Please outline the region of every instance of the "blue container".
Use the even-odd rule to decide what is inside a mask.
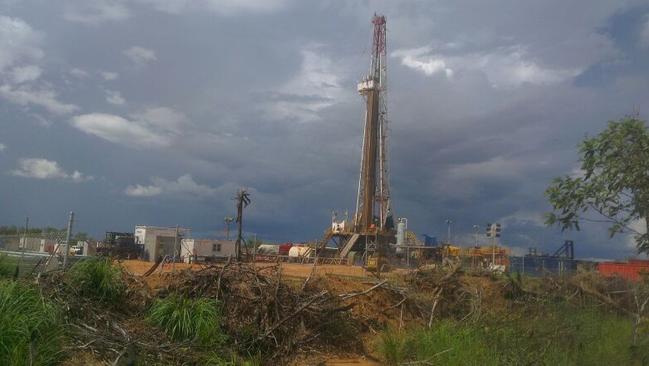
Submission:
[[[424,240],[424,245],[427,246],[436,246],[438,245],[437,238],[435,237],[430,236],[426,234],[423,234]]]

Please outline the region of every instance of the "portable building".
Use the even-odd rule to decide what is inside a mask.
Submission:
[[[222,258],[231,256],[235,256],[235,241],[204,239],[183,239],[181,242],[181,257],[184,262],[189,263],[200,261],[208,261],[217,258]]]
[[[154,261],[159,257],[169,256],[172,257],[175,255],[180,256],[180,244],[182,239],[191,237],[191,230],[186,228],[166,227],[145,226],[141,225],[135,227],[134,235],[136,244],[140,244],[144,246],[143,255],[143,259],[150,261]]]

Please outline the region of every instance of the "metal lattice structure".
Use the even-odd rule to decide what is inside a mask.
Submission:
[[[388,156],[387,81],[386,28],[386,20],[384,16],[375,15],[372,20],[373,32],[371,59],[369,74],[358,84],[358,92],[365,98],[366,108],[362,147],[362,155],[354,224],[355,232],[367,232],[376,227],[379,231],[385,230],[391,213]]]

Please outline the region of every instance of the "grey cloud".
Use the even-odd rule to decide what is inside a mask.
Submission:
[[[82,79],[89,77],[89,73],[86,71],[82,69],[78,68],[73,68],[68,72],[72,75],[77,78]]]
[[[24,19],[48,41],[22,42],[38,52],[16,49],[0,77],[14,89],[18,88],[8,73],[16,67],[35,65],[43,71],[38,79],[24,82],[33,90],[49,87],[60,98],[82,108],[69,124],[59,122],[60,117],[45,115],[51,127],[40,129],[32,111],[2,97],[0,105],[9,117],[3,127],[3,141],[12,141],[6,156],[48,156],[51,160],[105,177],[91,185],[47,185],[52,204],[45,208],[38,179],[21,184],[0,212],[2,222],[20,222],[17,212],[28,210],[45,222],[54,211],[85,210],[84,230],[100,233],[109,227],[129,229],[135,221],[161,225],[181,223],[211,233],[225,214],[234,212],[233,195],[240,186],[250,186],[253,198],[247,229],[265,239],[286,240],[316,239],[327,226],[331,209],[352,211],[355,200],[363,116],[363,100],[354,87],[369,67],[370,18],[375,11],[387,14],[388,23],[388,50],[396,55],[388,59],[389,146],[394,210],[396,215],[408,217],[412,231],[436,235],[445,231],[444,218],[453,217],[457,237],[471,244],[472,225],[499,220],[505,224],[504,243],[517,248],[538,246],[549,252],[565,238],[576,239],[580,256],[623,256],[634,253],[624,238],[609,240],[602,226],[587,226],[584,232],[564,233],[543,226],[538,218],[549,209],[543,191],[553,176],[571,173],[577,161],[576,146],[586,133],[597,133],[609,120],[629,112],[634,105],[644,112],[649,95],[647,55],[637,50],[641,24],[623,14],[642,11],[631,1],[584,4],[554,0],[532,4],[521,2],[455,2],[443,4],[422,1],[314,2],[246,3],[237,9],[221,13],[208,2],[123,2],[131,17],[87,27],[77,22],[57,22],[43,15],[58,9],[56,5],[28,0],[17,3],[10,19]],[[156,61],[139,68],[121,52],[134,45],[155,49]],[[88,71],[92,77],[67,84],[60,72],[75,67]],[[129,101],[117,106],[106,102],[106,90],[120,91]],[[1,189],[13,189],[16,177],[0,180]],[[1,160],[2,172],[15,168]],[[0,52],[0,64],[9,58]],[[101,70],[116,74],[107,78]]]
[[[173,0],[135,0],[142,3],[150,5],[157,10],[168,13],[177,14],[189,11],[198,11],[207,10],[222,15],[231,16],[243,13],[266,13],[275,11],[284,7],[288,0],[266,0],[262,1],[254,0],[207,0],[203,1]]]
[[[121,21],[131,17],[130,11],[121,0],[80,0],[75,1],[67,0],[65,4],[63,18],[69,21],[89,25],[96,26],[109,21]]]
[[[113,72],[104,71],[100,73],[103,79],[107,81],[109,81],[116,80],[120,74]]]
[[[121,105],[125,104],[125,99],[124,99],[119,91],[116,91],[106,90],[106,101],[111,104],[116,105]]]
[[[29,81],[33,81],[37,79],[41,76],[42,72],[41,68],[37,66],[33,65],[22,66],[14,67],[10,72],[13,83],[20,84]]]

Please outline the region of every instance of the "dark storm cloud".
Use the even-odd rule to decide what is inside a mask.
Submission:
[[[239,186],[249,187],[253,194],[248,231],[273,240],[315,239],[327,227],[331,209],[352,211],[358,176],[363,104],[354,87],[369,66],[370,18],[375,11],[387,15],[388,23],[391,175],[395,213],[407,217],[414,232],[443,236],[445,218],[453,218],[456,237],[472,243],[473,225],[500,220],[505,226],[504,242],[521,250],[534,245],[548,252],[567,236],[577,239],[578,254],[585,257],[624,256],[633,252],[626,237],[609,241],[603,228],[587,224],[586,231],[565,235],[542,226],[542,213],[549,209],[542,192],[553,177],[571,173],[577,166],[575,147],[583,135],[597,133],[607,121],[638,109],[645,117],[649,98],[647,2],[486,2],[373,1],[369,2],[221,1],[94,0],[57,2],[11,1],[1,2],[0,65],[0,109],[3,115],[0,138],[0,187],[4,193],[0,222],[19,223],[26,214],[37,224],[63,224],[67,210],[77,210],[80,229],[99,235],[105,230],[130,230],[134,224],[184,225],[206,235],[222,228],[222,217],[233,212],[232,197]],[[37,179],[10,173],[32,167],[49,168],[53,179]],[[73,180],[74,171],[94,179]],[[24,159],[42,159],[26,167]]]

